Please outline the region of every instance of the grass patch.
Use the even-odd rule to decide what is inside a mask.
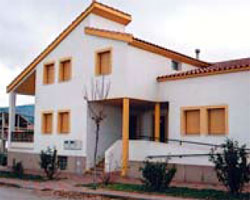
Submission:
[[[4,171],[0,171],[0,178],[8,178],[19,179],[23,180],[38,181],[45,181],[45,179],[41,176],[37,175],[25,174],[20,177],[21,176],[18,176],[12,172]]]
[[[149,194],[157,194],[176,197],[189,198],[197,199],[212,200],[249,200],[250,198],[250,193],[245,193],[241,195],[237,196],[233,196],[229,194],[226,192],[217,190],[209,189],[194,189],[183,187],[171,187],[168,189],[164,191],[160,192],[149,192],[143,185],[129,184],[125,184],[117,183],[115,184],[111,184],[107,186],[102,185],[98,185],[99,188],[103,188],[111,190],[129,192],[133,192]],[[86,185],[76,185],[76,187],[87,187],[92,188],[94,184],[90,184]]]

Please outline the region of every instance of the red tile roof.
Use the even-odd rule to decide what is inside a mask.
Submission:
[[[230,73],[242,71],[245,71],[250,70],[250,58],[244,58],[242,59],[241,59],[226,61],[214,63],[211,66],[200,68],[195,69],[183,72],[176,73],[167,75],[164,75],[157,78],[157,81],[161,82],[171,80],[183,79],[190,78],[205,76],[212,75]]]

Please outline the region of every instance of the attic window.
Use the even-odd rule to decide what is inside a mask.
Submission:
[[[181,63],[176,61],[172,60],[172,70],[177,71],[181,71]]]

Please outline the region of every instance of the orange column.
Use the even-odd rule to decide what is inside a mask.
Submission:
[[[159,142],[160,140],[160,103],[156,103],[155,106],[155,115],[154,126],[155,128],[154,133],[155,141]]]
[[[126,176],[128,167],[129,153],[129,99],[123,99],[123,107],[122,124],[122,170],[121,174],[122,176]]]

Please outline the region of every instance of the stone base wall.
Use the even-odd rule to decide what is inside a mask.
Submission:
[[[174,181],[196,183],[202,183],[217,184],[219,183],[217,178],[216,173],[213,168],[214,167],[206,166],[184,165],[176,164],[175,166],[177,170],[177,172],[174,178]],[[128,175],[130,177],[137,178],[141,178],[141,172],[138,170],[143,166],[143,162],[129,162],[129,166]],[[171,167],[174,165],[169,164],[169,167]]]
[[[20,162],[21,161],[25,170],[37,170],[37,171],[41,170],[39,165],[40,159],[40,158],[39,154],[24,153],[16,152],[8,152],[8,167],[12,167],[14,159],[16,162]],[[68,158],[67,165],[67,169],[62,171],[63,172],[71,173],[82,174],[85,172],[86,166],[86,159],[85,157],[81,157],[67,156]]]

